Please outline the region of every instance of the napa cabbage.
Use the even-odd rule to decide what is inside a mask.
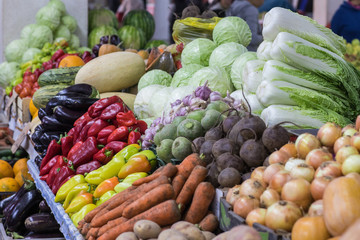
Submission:
[[[244,67],[248,61],[257,59],[256,53],[251,51],[250,51],[242,54],[234,60],[234,61],[231,67],[230,76],[232,82],[236,90],[237,89],[242,89],[243,81],[242,76]]]

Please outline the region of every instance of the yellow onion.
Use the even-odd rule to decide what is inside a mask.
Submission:
[[[309,152],[307,156],[306,155],[305,163],[311,166],[316,170],[321,164],[322,163],[326,161],[330,161],[333,160],[333,155],[325,148],[318,148],[320,149],[315,149]]]
[[[341,137],[341,134],[342,128],[338,125],[337,124],[329,122],[320,127],[320,128],[317,134],[317,137],[320,141],[323,146],[332,147],[333,147],[336,140]]]
[[[302,159],[305,159],[307,155],[311,150],[316,149],[321,147],[321,144],[319,140],[313,135],[309,133],[304,133],[300,135],[299,135],[295,142],[295,146],[298,154],[298,157]]]
[[[273,164],[269,166],[265,169],[263,177],[263,181],[267,184],[269,184],[270,181],[273,175],[277,173],[278,171],[283,170],[284,170],[284,165],[280,163],[275,163],[277,164]]]
[[[323,216],[323,200],[321,199],[319,200],[318,200],[312,203],[309,208],[308,215],[312,217],[315,216]]]
[[[342,174],[341,164],[335,161],[329,161],[322,163],[319,167],[315,172],[315,178],[317,178],[323,176],[331,176],[335,178],[336,178],[343,175]]]
[[[281,229],[289,232],[291,231],[293,226],[298,219],[302,217],[302,212],[300,208],[294,203],[286,201],[279,201],[269,207],[266,213],[265,220],[265,225],[270,228],[274,230],[276,230]]]
[[[254,223],[259,223],[257,224],[265,225],[265,220],[266,212],[267,210],[263,208],[257,208],[248,213],[248,214],[246,218],[246,222],[249,226],[253,226]]]
[[[281,163],[285,164],[289,159],[291,157],[287,152],[278,150],[273,152],[269,155],[269,163],[272,164],[277,163]]]
[[[302,178],[308,181],[309,182],[311,182],[314,178],[315,171],[313,167],[306,164],[297,164],[290,172],[290,176],[293,178]]]
[[[338,163],[342,164],[346,158],[352,155],[359,154],[358,150],[353,146],[349,145],[346,145],[341,148],[340,148],[336,154],[335,158]]]
[[[261,195],[265,190],[265,186],[259,181],[255,179],[251,179],[251,178],[246,180],[241,184],[240,191],[240,195],[246,195],[250,196],[250,195],[258,199],[259,199]]]
[[[313,200],[318,200],[323,198],[323,196],[326,186],[335,178],[331,176],[320,176],[322,177],[315,178],[311,183],[310,189],[312,197],[315,199]]]
[[[353,172],[360,173],[360,155],[352,155],[348,157],[347,157],[343,163],[342,166],[342,171],[343,175],[346,175]]]
[[[306,211],[309,207],[312,202],[312,198],[310,190],[310,183],[304,179],[300,178],[296,178],[298,179],[293,179],[287,182],[283,187],[281,194],[281,199],[283,200],[290,201],[296,204],[302,209]]]
[[[338,138],[335,143],[333,148],[335,155],[338,151],[338,150],[344,146],[352,144],[351,143],[351,137],[349,136],[343,136],[339,138]]]
[[[271,206],[273,204],[279,201],[280,200],[280,196],[278,192],[276,190],[272,189],[268,189],[263,192],[263,193],[260,197],[260,205],[267,208]]]

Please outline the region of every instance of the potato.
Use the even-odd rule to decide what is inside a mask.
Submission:
[[[207,231],[202,231],[202,234],[205,236],[206,240],[211,240],[215,238],[217,236],[211,232]]]
[[[161,227],[156,223],[152,221],[148,220],[140,220],[135,223],[133,230],[137,237],[142,239],[157,238],[159,235],[161,231]]]
[[[228,232],[223,232],[225,233],[222,233],[218,235],[214,238],[212,239],[215,240],[227,240],[227,238]]]
[[[185,221],[182,221],[178,222],[173,225],[172,225],[171,229],[177,230],[178,231],[185,235],[188,240],[206,240],[205,236],[202,233],[195,225]]]
[[[115,239],[118,240],[138,240],[138,238],[135,234],[134,232],[125,232],[121,234]]]
[[[187,240],[187,238],[181,233],[173,229],[167,229],[163,231],[162,231],[158,237],[158,240]]]

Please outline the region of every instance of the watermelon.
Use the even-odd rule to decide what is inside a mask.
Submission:
[[[101,9],[96,9],[92,10],[89,12],[88,23],[89,32],[90,32],[94,29],[103,25],[109,26],[117,29],[119,28],[119,24],[117,19],[115,15],[111,10],[103,8],[99,8]]]
[[[92,30],[89,35],[88,40],[88,47],[91,48],[95,45],[99,43],[102,36],[109,35],[117,35],[118,33],[116,29],[114,27],[103,25]]]
[[[157,47],[161,45],[168,45],[167,42],[166,42],[162,40],[153,40],[149,41],[146,45],[144,49],[149,49],[155,47]]]
[[[153,17],[150,13],[145,10],[132,10],[124,17],[123,24],[126,25],[131,25],[140,29],[145,33],[146,41],[149,41],[152,37],[155,31],[155,21]]]
[[[146,42],[145,34],[142,30],[130,25],[125,25],[119,29],[118,34],[122,43],[122,47],[126,49],[130,48],[133,49],[141,49],[145,46]]]

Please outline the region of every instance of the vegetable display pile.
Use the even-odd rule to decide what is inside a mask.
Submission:
[[[353,39],[351,43],[347,43],[346,47],[345,60],[346,60],[352,64],[359,70],[360,70],[360,64],[359,60],[360,56],[360,43],[359,39]]]

